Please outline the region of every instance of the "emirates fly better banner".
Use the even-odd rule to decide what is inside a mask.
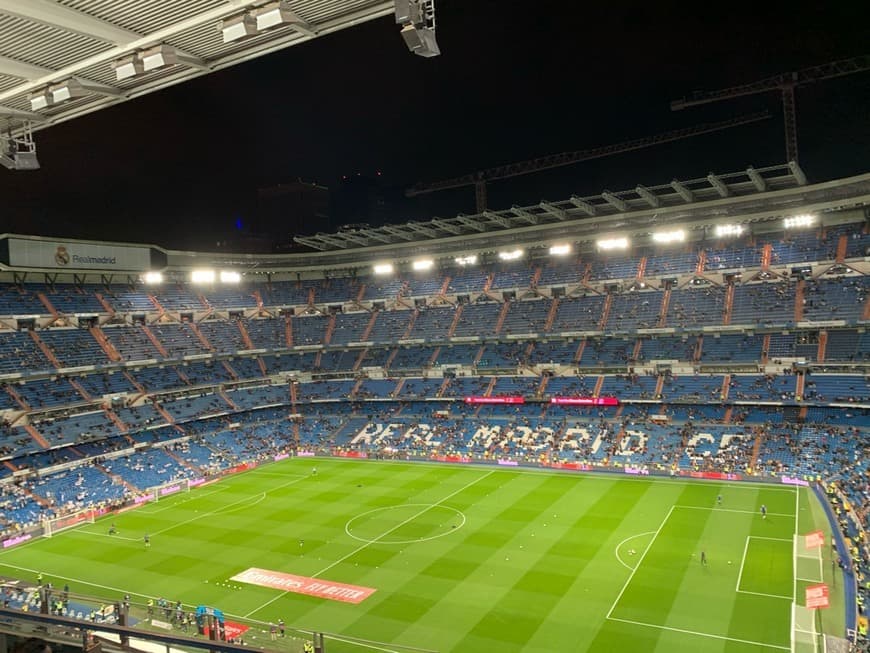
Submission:
[[[232,580],[282,590],[289,592],[349,603],[359,603],[367,598],[376,591],[375,589],[319,579],[256,568],[250,568],[230,578]]]
[[[46,268],[60,270],[66,269],[89,270],[143,271],[151,267],[150,250],[146,247],[94,244],[70,241],[29,240],[14,238],[9,238],[9,263],[13,267]]]

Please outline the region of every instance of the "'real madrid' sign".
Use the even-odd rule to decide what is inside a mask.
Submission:
[[[30,240],[9,237],[9,263],[12,267],[91,270],[141,271],[151,268],[150,252],[149,248],[109,244],[96,244],[71,241]]]

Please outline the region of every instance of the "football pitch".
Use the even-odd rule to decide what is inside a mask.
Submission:
[[[831,584],[832,609],[824,612],[823,630],[841,636],[843,631],[842,579],[834,579],[827,548],[820,559],[794,559],[794,535],[818,528],[830,533],[821,508],[808,490],[776,485],[704,482],[594,474],[571,474],[472,466],[321,459],[292,459],[261,467],[0,553],[0,574],[33,580],[38,571],[58,587],[68,582],[72,591],[118,599],[128,592],[134,601],[152,597],[221,609],[229,619],[258,623],[256,645],[269,646],[263,625],[282,619],[293,628],[340,634],[329,642],[328,652],[395,651],[404,646],[439,651],[563,651],[772,652],[790,650],[793,596],[803,597],[804,586],[823,580]],[[357,603],[262,586],[237,577],[252,568],[270,577],[287,574],[374,591]],[[118,534],[108,535],[109,523],[115,522]],[[359,638],[369,644],[344,641]]]

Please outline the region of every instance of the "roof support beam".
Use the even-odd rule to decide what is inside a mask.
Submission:
[[[788,165],[798,185],[803,186],[807,184],[807,179],[804,172],[796,161],[790,161]]]
[[[707,177],[708,181],[714,189],[718,192],[721,197],[725,198],[730,196],[730,191],[727,186],[718,176],[713,173],[709,173]]]
[[[486,231],[486,227],[480,223],[480,221],[471,218],[467,216],[459,215],[461,216],[457,216],[456,220],[468,227],[478,232],[482,232]]]
[[[321,240],[315,236],[305,237],[298,237],[298,236],[294,238],[294,241],[320,251],[325,251],[327,248]]]
[[[0,105],[0,116],[15,118],[32,121],[44,121],[48,119],[47,117],[41,114],[20,110]]]
[[[516,216],[523,219],[527,222],[532,225],[538,224],[538,217],[522,208],[518,206],[514,206],[509,210]]]
[[[431,221],[432,225],[437,227],[449,233],[456,235],[462,235],[462,229],[456,226],[445,220],[434,218]]]
[[[406,241],[414,240],[415,236],[411,233],[393,226],[386,225],[379,228],[383,231]]]
[[[593,216],[597,214],[597,210],[596,207],[585,200],[577,196],[573,195],[570,198],[570,202],[575,206],[586,213],[589,216]]]
[[[496,223],[505,228],[510,228],[513,226],[510,220],[499,214],[495,212],[487,210],[482,211],[482,215],[491,221]]]
[[[645,201],[653,208],[658,208],[661,204],[659,197],[654,194],[648,189],[642,185],[637,185],[635,190],[640,197]]]
[[[53,73],[54,71],[48,68],[31,64],[15,59],[0,56],[0,74],[27,80],[37,79],[46,75]]]
[[[763,192],[767,190],[767,184],[765,180],[758,172],[754,167],[750,166],[746,172],[755,187],[759,192]]]
[[[414,222],[410,222],[404,225],[413,231],[427,236],[428,237],[433,238],[437,236],[437,233],[431,229],[421,224]]]
[[[556,218],[561,221],[567,220],[570,217],[566,211],[557,207],[551,203],[541,201],[538,206],[545,211],[550,215]]]
[[[36,22],[60,28],[67,31],[77,33],[101,41],[121,45],[134,41],[140,38],[139,34],[119,27],[98,19],[47,0],[0,0],[0,12],[15,16]]]
[[[377,241],[384,243],[392,243],[391,239],[381,233],[376,229],[364,229],[360,231],[364,236]]]
[[[317,234],[315,237],[335,247],[346,249],[348,245],[345,239],[337,235]]]
[[[691,203],[695,201],[695,198],[693,192],[679,180],[674,179],[670,184],[671,188],[687,203]]]
[[[604,200],[609,204],[615,208],[620,212],[626,212],[629,208],[627,203],[623,200],[617,197],[609,191],[604,190],[601,195]]]
[[[356,243],[362,246],[367,246],[371,243],[367,239],[359,235],[352,233],[346,232],[342,232],[338,235],[342,239]]]

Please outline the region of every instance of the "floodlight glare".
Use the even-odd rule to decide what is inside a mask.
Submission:
[[[477,255],[469,255],[467,256],[456,257],[454,260],[455,263],[460,266],[466,266],[473,265],[477,263]]]
[[[571,251],[571,246],[568,244],[563,244],[559,245],[554,245],[549,248],[549,254],[556,256],[568,255]]]
[[[653,239],[655,242],[664,244],[678,242],[683,242],[685,239],[685,232],[682,230],[673,230],[675,231],[663,232],[658,232],[653,234]]]
[[[158,272],[146,272],[143,277],[145,283],[150,285],[159,284],[163,282],[163,277],[162,273]]]
[[[387,275],[393,273],[393,265],[389,263],[383,264],[378,264],[373,267],[374,274],[379,275]]]
[[[735,224],[723,224],[715,226],[715,233],[716,237],[720,237],[739,236],[743,233],[744,229],[743,225]]]
[[[783,226],[785,229],[800,228],[811,226],[815,221],[815,215],[806,214],[804,215],[799,215],[785,218],[783,222]]]
[[[517,249],[512,251],[500,252],[498,255],[501,260],[507,261],[516,260],[522,257],[524,253],[522,249]]]
[[[220,272],[219,278],[222,283],[239,283],[241,280],[241,273],[234,271],[227,271],[225,270]]]
[[[421,260],[417,260],[412,263],[413,270],[418,271],[423,271],[432,269],[434,265],[434,261],[431,259],[425,259]]]
[[[214,270],[193,270],[191,273],[191,283],[213,283],[215,279],[215,274]]]
[[[599,240],[597,243],[597,247],[602,250],[607,250],[628,249],[628,239],[624,237],[621,238],[615,238]]]

